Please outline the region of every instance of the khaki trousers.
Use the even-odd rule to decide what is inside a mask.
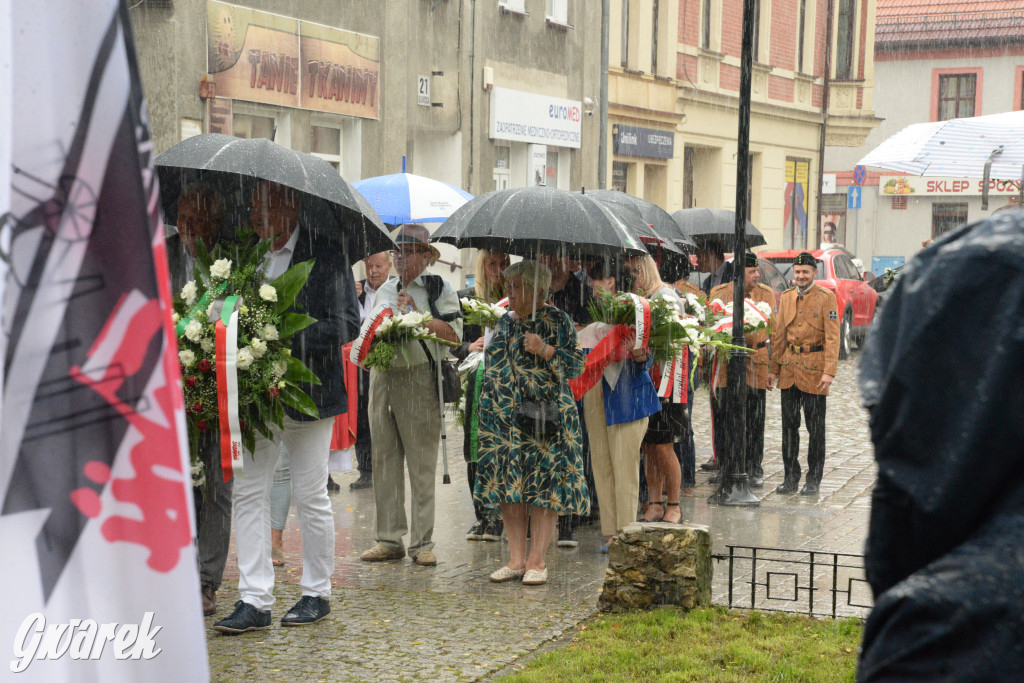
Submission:
[[[584,412],[590,444],[594,483],[600,508],[600,523],[602,536],[612,536],[619,530],[636,520],[639,491],[639,468],[641,443],[647,429],[648,417],[631,422],[608,426],[606,422],[603,398],[603,382],[599,381],[596,386],[585,395],[583,400]]]
[[[428,362],[411,367],[395,368],[383,373],[375,369],[370,373],[369,417],[372,446],[372,461],[376,514],[376,541],[396,551],[403,551],[402,537],[409,531],[409,555],[413,557],[421,551],[431,549],[435,515],[435,490],[440,430],[440,420],[436,379]],[[405,510],[405,468],[407,464],[411,491],[411,529],[408,523]]]

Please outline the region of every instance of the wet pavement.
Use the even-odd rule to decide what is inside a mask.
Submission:
[[[349,681],[470,681],[488,678],[594,615],[608,557],[597,551],[602,542],[596,524],[580,528],[578,548],[551,548],[547,557],[550,581],[542,587],[489,583],[488,574],[507,560],[505,543],[464,540],[473,517],[458,427],[449,422],[450,485],[442,485],[440,463],[437,472],[436,567],[418,567],[408,560],[377,564],[360,562],[358,554],[373,545],[374,513],[373,490],[349,491],[356,472],[334,472],[342,492],[332,494],[337,535],[332,614],[320,624],[304,628],[281,628],[277,621],[300,596],[301,538],[293,508],[284,537],[286,565],[277,570],[278,588],[271,629],[229,638],[208,630],[211,673],[214,680]],[[827,407],[826,462],[820,495],[808,497],[773,493],[782,480],[780,392],[768,392],[764,466],[766,487],[757,492],[763,503],[757,508],[728,508],[706,504],[715,487],[707,483],[708,473],[698,472],[694,497],[682,498],[683,521],[709,526],[716,554],[725,554],[728,544],[855,554],[862,554],[875,471],[865,412],[860,406],[855,383],[856,355],[841,363]],[[827,566],[806,567],[797,556],[787,555],[771,569],[755,571],[759,600],[774,599],[766,604],[805,610],[807,593],[822,606],[831,598],[820,587],[834,581]],[[696,397],[693,416],[698,465],[710,456],[710,414],[706,389]],[[229,613],[237,594],[237,567],[232,545],[217,615],[206,620],[207,627]],[[727,562],[716,562],[713,595],[717,603],[728,603]],[[837,582],[859,596],[849,602],[863,604],[866,588],[854,571],[837,574]],[[750,563],[736,562],[734,585],[749,586]],[[806,431],[802,431],[802,462],[806,470]],[[864,614],[863,608],[841,608],[840,614]],[[818,563],[833,563],[832,555],[817,556]],[[813,592],[806,588],[809,577],[818,581]],[[741,592],[749,606],[748,588]]]

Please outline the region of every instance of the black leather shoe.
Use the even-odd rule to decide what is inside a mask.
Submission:
[[[340,486],[332,479],[330,475],[328,475],[327,484],[327,492],[336,492],[340,491]]]
[[[717,484],[719,481],[720,477],[721,476],[717,473],[713,475],[708,479],[708,483],[713,484]]]
[[[350,484],[350,490],[355,490],[371,488],[372,486],[372,474],[361,473],[358,479]]]
[[[749,484],[751,488],[763,488],[764,484],[764,480],[762,476],[752,475],[749,479]]]
[[[330,612],[330,606],[328,600],[320,597],[308,596],[302,596],[293,608],[284,616],[280,622],[282,626],[298,626],[312,624],[326,617]]]
[[[235,608],[231,615],[215,623],[212,628],[217,631],[229,635],[235,635],[254,630],[260,630],[268,628],[271,622],[271,614],[269,610],[262,611],[246,602],[240,600],[235,603]]]
[[[798,483],[794,482],[786,481],[778,486],[775,490],[776,493],[781,494],[795,494],[798,490]]]
[[[818,494],[819,490],[819,483],[807,481],[799,493],[802,495],[814,495]]]
[[[700,465],[700,469],[704,471],[717,471],[720,467],[718,462],[713,458]]]

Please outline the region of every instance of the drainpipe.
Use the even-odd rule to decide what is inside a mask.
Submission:
[[[602,0],[601,49],[600,106],[598,165],[597,185],[601,189],[607,189],[607,149],[608,127],[608,85],[610,0]]]

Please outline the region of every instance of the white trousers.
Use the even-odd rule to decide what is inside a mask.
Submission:
[[[274,442],[258,436],[254,454],[245,453],[244,471],[235,478],[233,489],[233,517],[236,533],[237,556],[240,575],[239,590],[241,599],[261,610],[270,609],[274,602],[273,590],[275,577],[271,559],[270,522],[270,493],[279,456],[286,455],[290,466],[292,491],[302,533],[303,571],[300,583],[302,594],[330,599],[335,543],[333,510],[326,489],[328,457],[334,418],[311,421],[297,421],[285,416],[283,430],[276,430]]]

